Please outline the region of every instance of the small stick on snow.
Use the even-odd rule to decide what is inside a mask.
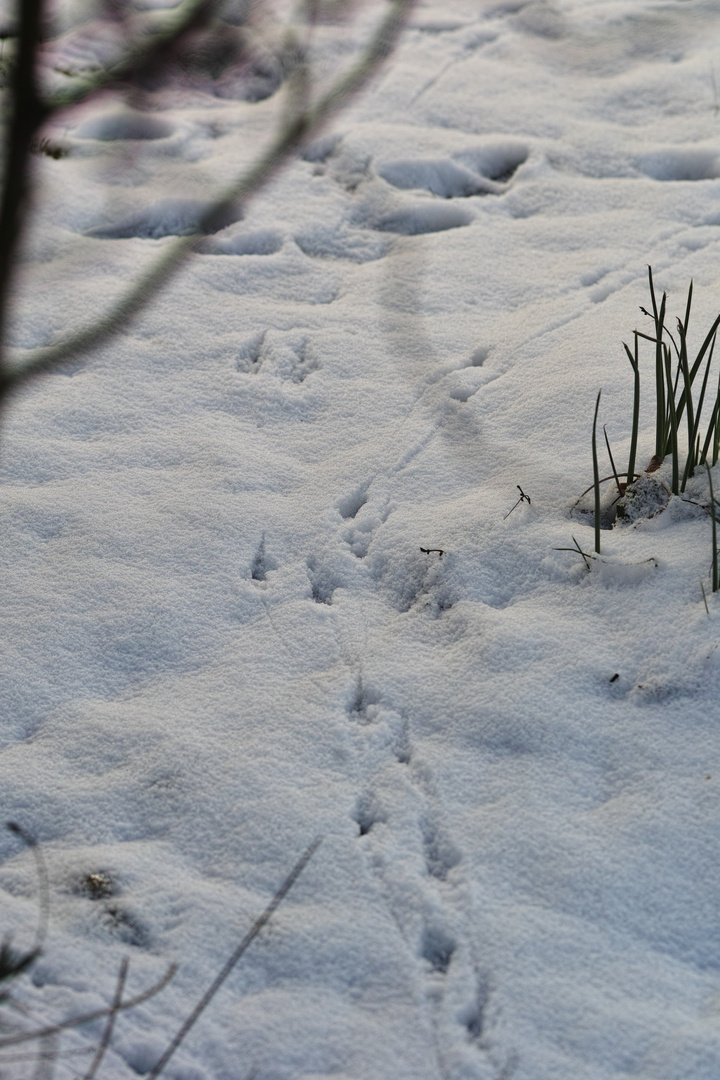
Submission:
[[[523,502],[527,502],[531,506],[531,501],[530,497],[526,495],[520,485],[516,485],[518,490],[520,491],[520,497],[508,513],[504,515],[503,520],[510,516],[514,509]]]

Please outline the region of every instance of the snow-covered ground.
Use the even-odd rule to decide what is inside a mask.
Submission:
[[[557,549],[577,542],[592,552],[593,528],[572,509],[592,478],[590,432],[596,393],[620,469],[631,439],[632,374],[620,342],[646,326],[647,264],[678,315],[694,278],[696,345],[720,308],[720,10],[712,0],[580,0],[492,2],[420,2],[396,56],[364,94],[232,224],[208,239],[151,307],[89,360],[30,386],[7,410],[0,454],[2,716],[1,811],[41,839],[51,881],[51,927],[42,957],[13,993],[30,1015],[4,1010],[12,1025],[55,1021],[110,1002],[122,956],[131,956],[128,992],[140,992],[176,961],[180,969],[165,992],[119,1018],[100,1076],[121,1080],[149,1071],[184,1018],[315,835],[324,840],[299,881],[164,1071],[174,1080],[716,1080],[720,1074],[720,600],[708,598],[711,526],[703,508],[675,497],[660,514],[603,533],[603,565]],[[20,358],[100,313],[264,144],[281,96],[254,103],[192,85],[147,92],[132,112],[111,99],[84,106],[47,134],[71,151],[59,160],[42,157],[33,232],[27,239],[12,335]],[[30,945],[38,905],[33,856],[9,833],[0,836],[2,927]],[[328,71],[385,8],[369,3],[359,21],[320,26],[317,49]],[[654,452],[653,357],[642,352],[641,469]],[[97,1046],[100,1022],[64,1037],[61,1050]],[[57,1061],[57,1077],[82,1076],[85,1058]],[[707,483],[696,477],[685,498],[707,502]]]

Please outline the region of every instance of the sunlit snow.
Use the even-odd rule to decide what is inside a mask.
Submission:
[[[124,1080],[147,1072],[309,843],[324,838],[302,876],[166,1068],[171,1080],[718,1080],[720,1068],[720,599],[710,594],[711,533],[704,476],[654,512],[603,532],[603,558],[588,572],[571,539],[593,552],[593,522],[575,504],[592,480],[590,436],[596,394],[617,462],[628,460],[633,376],[621,343],[646,326],[648,263],[674,322],[693,278],[697,344],[720,308],[720,9],[709,0],[446,1],[419,4],[397,52],[369,88],[260,194],[206,238],[157,300],[103,348],[22,390],[5,413],[0,448],[2,559],[2,814],[39,838],[50,874],[50,930],[41,958],[12,991],[28,1015],[4,1008],[8,1025],[45,1024],[109,1004],[123,955],[131,957],[128,992],[140,992],[175,962],[180,969],[163,993],[119,1017],[100,1077]],[[271,67],[244,100],[236,84],[151,87],[136,103],[100,98],[66,115],[47,134],[68,152],[39,158],[33,227],[26,237],[10,334],[18,361],[100,314],[265,144],[282,104]],[[0,833],[1,929],[29,946],[38,913],[33,855],[10,833]],[[355,20],[317,27],[318,70],[332,72],[386,7],[374,2]],[[645,350],[638,467],[654,454],[654,361]],[[58,47],[76,59],[105,39],[78,35],[76,3]],[[95,1048],[104,1028],[101,1020],[64,1036],[60,1049]],[[89,1058],[58,1059],[57,1078],[81,1076]]]

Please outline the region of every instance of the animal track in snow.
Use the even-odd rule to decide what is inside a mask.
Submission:
[[[461,207],[431,202],[419,202],[415,205],[400,207],[379,215],[370,222],[371,226],[379,231],[408,236],[423,235],[452,229],[469,225],[474,218],[470,212]]]
[[[389,251],[392,241],[353,227],[342,220],[333,225],[318,223],[295,235],[295,242],[302,252],[309,257],[342,260],[360,264],[377,260],[384,257]]]
[[[478,346],[473,352],[469,358],[467,363],[462,366],[466,367],[481,367],[485,364],[490,352],[490,347]]]
[[[379,526],[387,520],[390,512],[387,508],[381,512],[368,506],[368,491],[372,480],[368,480],[336,503],[339,512],[345,520],[355,523],[345,530],[342,538],[348,545],[353,555],[359,559],[364,559],[367,555],[375,533]],[[360,514],[360,520],[356,520]]]
[[[421,827],[425,857],[428,873],[432,876],[442,881],[446,880],[449,871],[459,864],[462,858],[460,853],[432,816],[426,815],[421,822]]]
[[[482,1061],[483,1075],[504,1075],[489,1057],[487,1005],[489,997],[488,982],[479,978],[472,954],[472,932],[466,924],[463,875],[449,877],[449,871],[461,863],[461,855],[443,826],[441,800],[430,768],[418,759],[411,769],[398,769],[398,763],[409,764],[413,755],[406,718],[379,703],[380,695],[369,692],[360,675],[347,702],[348,718],[373,720],[353,727],[358,770],[365,775],[363,787],[348,815],[357,827],[358,847],[378,885],[398,932],[417,959],[418,977],[425,985],[419,1000],[429,1029],[433,1032],[438,1075],[448,1078],[457,1074],[448,1064],[455,1059],[467,1062],[471,1076]]]
[[[457,944],[453,936],[442,927],[434,925],[427,925],[423,933],[421,951],[422,958],[429,963],[433,971],[443,975],[447,973]]]
[[[490,181],[472,172],[467,168],[448,159],[442,160],[417,160],[400,160],[388,163],[378,169],[379,175],[394,187],[405,190],[422,189],[445,199],[456,198],[463,198],[497,191],[497,186]]]
[[[377,706],[380,699],[376,692],[367,686],[360,673],[348,698],[346,707],[348,715],[351,719],[364,723],[368,723],[375,719],[377,714]]]
[[[359,797],[352,815],[353,820],[358,824],[360,837],[369,834],[375,824],[385,821],[385,816],[379,808],[375,795],[370,790]]]
[[[309,144],[303,151],[301,155],[302,160],[313,164],[324,163],[338,149],[342,141],[342,135],[335,133],[320,138]]]
[[[479,1044],[484,1035],[487,1023],[487,1012],[490,999],[490,985],[486,979],[477,977],[475,1000],[463,1012],[460,1018],[467,1030],[470,1041]]]
[[[122,217],[117,222],[96,226],[86,231],[87,236],[102,239],[126,239],[130,238],[157,239],[169,236],[179,236],[190,235],[197,231],[198,223],[207,209],[207,202],[196,199],[177,199],[169,198],[158,201],[150,206]],[[241,208],[237,207],[224,211],[205,231],[209,233],[219,231],[241,219],[243,215]]]
[[[431,615],[438,616],[452,607],[459,597],[457,585],[448,575],[448,570],[452,571],[453,561],[446,553],[441,556],[434,550],[423,551],[419,548],[395,553],[378,553],[373,560],[373,575],[383,586],[392,604],[400,614],[404,614],[415,608],[426,608]]]
[[[196,248],[197,253],[203,255],[230,256],[267,256],[275,254],[281,250],[283,245],[283,236],[275,229],[263,229],[252,232],[239,233],[230,237],[222,237],[214,236],[199,242]]]
[[[470,169],[499,184],[507,184],[514,176],[517,170],[529,157],[529,147],[524,143],[507,139],[494,143],[463,150],[454,154],[453,158]]]
[[[338,501],[337,506],[341,516],[345,519],[354,519],[360,510],[367,502],[368,497],[367,492],[370,485],[370,481],[368,481],[347,496]]]
[[[237,370],[243,374],[256,374],[262,369],[267,374],[298,384],[304,382],[307,377],[320,366],[307,336],[298,332],[273,331],[260,332],[246,339],[237,349],[235,365]]]
[[[311,584],[311,595],[314,602],[330,605],[334,591],[342,584],[337,574],[328,566],[320,562],[312,555],[307,561],[308,570]]]
[[[647,176],[655,180],[668,182],[677,181],[696,181],[720,178],[720,156],[715,148],[680,148],[672,147],[642,155],[637,160],[637,167]]]
[[[262,347],[265,336],[265,332],[261,332],[242,342],[238,348],[236,360],[236,366],[237,370],[245,374],[252,373],[256,374],[260,370]]]
[[[263,533],[255,556],[251,565],[251,580],[258,582],[265,582],[268,571],[270,571],[278,569],[278,564],[276,560],[267,555],[266,548],[265,534]]]
[[[116,113],[91,118],[85,121],[74,133],[76,137],[107,142],[114,141],[133,141],[156,140],[170,137],[174,132],[174,127],[169,122],[152,115],[128,110],[121,113]]]
[[[344,538],[354,556],[359,559],[364,559],[367,555],[373,537],[374,525],[372,522],[365,522],[346,531]]]
[[[497,145],[462,151],[448,158],[430,159],[401,159],[384,163],[378,167],[378,174],[387,182],[396,188],[405,190],[422,189],[445,199],[462,198],[487,194],[501,194],[520,165],[527,159],[528,151],[526,145],[513,143],[502,143]]]

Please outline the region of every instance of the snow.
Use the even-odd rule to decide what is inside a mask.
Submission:
[[[179,964],[166,990],[119,1017],[100,1075],[115,1080],[145,1074],[315,836],[322,844],[268,927],[252,945],[164,1071],[172,1080],[716,1080],[720,1069],[720,801],[720,609],[708,583],[712,541],[704,476],[667,499],[668,462],[631,518],[602,533],[602,557],[585,563],[571,541],[593,554],[592,504],[577,501],[592,479],[590,436],[596,393],[617,461],[627,461],[633,377],[623,349],[648,302],[647,264],[675,317],[694,279],[693,339],[698,345],[719,308],[720,129],[713,72],[720,46],[720,15],[705,0],[574,0],[486,3],[419,3],[395,56],[366,92],[223,228],[206,238],[157,300],[103,348],[22,390],[6,411],[0,457],[3,814],[38,837],[50,873],[50,931],[41,957],[12,993],[28,1014],[4,1010],[12,1029],[75,1016],[110,1003],[122,956],[131,957],[128,991],[136,994]],[[38,193],[10,329],[17,362],[97,316],[199,216],[206,200],[256,157],[279,114],[280,94],[255,101],[246,84],[201,82],[147,89],[127,108],[108,96],[71,111],[47,135],[68,153],[36,159]],[[29,948],[38,914],[33,856],[10,832],[0,834],[2,926]],[[371,3],[353,20],[320,25],[316,47],[322,72],[347,61],[385,6]],[[108,49],[112,34],[93,36],[73,4],[55,47],[71,58]],[[653,360],[643,352],[639,466],[654,454]],[[61,1049],[95,1049],[104,1028],[100,1020],[63,1036]],[[80,1076],[90,1058],[58,1059],[56,1076]],[[93,895],[91,874],[109,884]]]

